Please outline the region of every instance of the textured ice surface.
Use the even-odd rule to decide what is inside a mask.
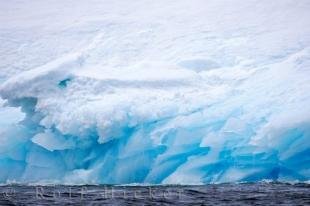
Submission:
[[[122,183],[174,183],[193,184],[215,182],[256,181],[266,179],[286,181],[308,181],[310,177],[310,6],[309,0],[241,1],[208,0],[154,1],[143,0],[135,1],[54,1],[1,1],[0,6],[0,95],[0,182]]]

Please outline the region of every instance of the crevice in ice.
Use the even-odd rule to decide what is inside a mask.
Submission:
[[[68,84],[72,79],[71,78],[68,78],[64,79],[60,81],[59,80],[58,86],[61,88],[66,88]]]
[[[194,59],[184,60],[178,63],[178,65],[184,68],[195,71],[196,72],[206,71],[214,69],[217,69],[221,67],[216,61],[208,59],[196,58],[198,59]]]

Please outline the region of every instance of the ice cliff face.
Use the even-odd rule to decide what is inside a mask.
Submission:
[[[217,182],[256,181],[266,179],[285,181],[308,181],[310,177],[310,6],[309,0],[245,1],[238,0],[230,1],[201,0],[159,1],[98,1],[4,1],[0,3],[0,47],[1,51],[0,68],[0,176],[0,182],[119,183],[170,183],[195,184]]]

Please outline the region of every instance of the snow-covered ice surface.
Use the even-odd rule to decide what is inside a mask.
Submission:
[[[283,181],[310,181],[310,1],[306,0],[157,0],[122,1],[118,0],[70,0],[62,1],[50,0],[40,1],[12,0],[0,2],[0,134],[0,182],[55,182],[73,184],[98,183],[114,183],[118,184],[139,183],[197,184],[223,182],[257,181],[267,179]]]

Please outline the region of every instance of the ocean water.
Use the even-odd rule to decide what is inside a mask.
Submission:
[[[56,185],[42,186],[38,185],[34,186],[20,185],[6,185],[0,187],[0,205],[310,205],[310,185],[302,183],[295,184],[277,183],[245,183],[243,184],[212,184],[196,186],[165,185],[157,186],[134,186],[90,185],[72,186]]]

